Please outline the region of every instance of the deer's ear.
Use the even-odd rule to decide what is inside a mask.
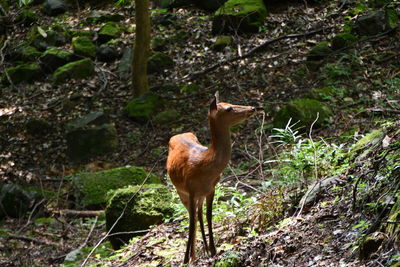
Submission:
[[[216,96],[210,105],[209,109],[209,113],[212,114],[212,113],[217,111],[217,99]]]

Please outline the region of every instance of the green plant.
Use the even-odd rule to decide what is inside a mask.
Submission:
[[[30,4],[34,1],[32,0],[19,0],[19,5],[20,7],[25,6],[31,5]]]
[[[272,131],[276,133],[270,137],[278,139],[275,143],[279,143],[281,145],[291,144],[295,143],[300,136],[299,132],[299,128],[295,128],[295,127],[298,122],[291,124],[291,117],[284,129],[278,128],[273,128]]]

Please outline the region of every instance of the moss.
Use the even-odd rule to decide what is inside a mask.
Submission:
[[[105,207],[107,203],[107,193],[111,190],[115,190],[130,185],[141,184],[147,178],[146,183],[159,183],[160,181],[156,175],[150,174],[140,167],[128,166],[92,173],[86,172],[76,175],[73,179],[73,183],[76,190],[76,196],[81,206],[88,208],[94,208]]]
[[[388,8],[384,11],[386,11],[386,20],[389,28],[391,29],[395,29],[397,27],[398,23],[398,16],[396,10],[392,8]]]
[[[86,58],[81,60],[72,62],[62,66],[57,69],[53,75],[53,81],[55,84],[59,84],[69,79],[80,79],[88,77],[94,74],[94,64],[92,60],[88,58]]]
[[[371,132],[366,135],[355,144],[351,147],[350,154],[350,158],[354,158],[358,154],[362,153],[363,150],[368,149],[372,149],[381,142],[385,135],[385,131],[381,129],[378,129]]]
[[[399,223],[388,223],[386,229],[386,233],[392,238],[393,238],[394,243],[398,243],[400,240],[400,227]],[[400,220],[400,193],[397,193],[397,200],[395,204],[392,208],[389,215],[388,221],[391,222],[399,222]]]
[[[22,59],[25,61],[33,61],[40,57],[42,53],[38,51],[35,47],[29,46],[27,46],[22,49]]]
[[[231,32],[239,29],[240,31],[245,32],[254,32],[258,31],[258,27],[262,25],[267,14],[267,10],[264,4],[263,0],[229,0],[215,12],[213,23],[213,33],[227,32]]]
[[[125,108],[125,110],[128,116],[138,121],[139,121],[143,122],[147,120],[154,114],[156,110],[162,103],[162,102],[159,96],[155,94],[151,93],[148,93],[144,95],[134,99],[129,102]]]
[[[94,44],[89,38],[85,37],[74,37],[72,40],[72,44],[74,52],[79,55],[84,56],[86,56],[94,58],[96,54],[96,47]]]
[[[274,119],[273,124],[275,128],[284,128],[287,124],[290,118],[292,123],[298,122],[297,127],[301,127],[305,130],[310,128],[310,127],[317,117],[317,114],[319,114],[318,119],[313,127],[318,127],[323,125],[329,121],[329,117],[333,112],[325,105],[317,100],[304,98],[305,99],[297,99],[292,101],[285,106],[279,110]]]
[[[106,209],[106,221],[107,229],[110,229],[111,227],[124,211],[123,215],[110,233],[138,231],[147,229],[152,225],[158,224],[162,223],[165,217],[172,215],[173,211],[171,200],[172,196],[171,192],[164,186],[160,184],[150,184],[142,187],[138,186],[132,186],[120,189],[112,193]],[[119,249],[121,245],[128,242],[135,235],[131,234],[122,234],[124,235],[113,236],[109,237],[114,249]]]
[[[233,251],[226,251],[223,256],[220,260],[215,263],[215,267],[230,267],[239,266],[240,264],[240,255],[237,253]]]
[[[98,35],[98,40],[100,43],[104,43],[107,42],[112,39],[116,38],[120,35],[121,31],[121,29],[116,22],[108,22],[99,30]]]
[[[41,78],[43,73],[41,68],[38,63],[33,63],[29,64],[22,64],[18,66],[5,69],[10,78],[13,83],[16,84],[23,82],[31,82],[37,80]]]
[[[148,71],[149,73],[160,72],[166,69],[171,68],[174,66],[174,62],[172,58],[166,54],[161,52],[152,52],[148,60]]]
[[[357,41],[358,40],[356,36],[350,33],[339,33],[341,34],[337,34],[332,40],[332,49],[334,50],[338,50],[350,47],[354,45]]]
[[[171,124],[169,123],[176,121],[178,118],[179,120],[180,115],[176,110],[172,109],[168,110],[166,110],[158,114],[154,117],[154,122],[159,125],[160,125]]]
[[[226,47],[232,44],[232,37],[230,36],[221,36],[216,39],[216,41],[212,44],[211,48],[215,51],[221,51]]]
[[[307,59],[309,61],[316,61],[324,59],[327,56],[331,54],[332,50],[330,47],[330,43],[326,41],[324,41],[319,43],[312,48],[308,54]]]

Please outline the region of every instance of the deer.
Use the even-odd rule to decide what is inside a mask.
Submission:
[[[196,245],[196,224],[198,219],[200,224],[200,228],[204,244],[205,251],[212,256],[216,256],[216,248],[214,242],[212,227],[212,207],[215,191],[215,186],[219,181],[222,172],[229,162],[231,158],[231,148],[230,127],[236,125],[245,120],[255,113],[256,107],[249,106],[235,105],[223,102],[219,103],[218,91],[209,107],[208,119],[211,133],[211,144],[207,147],[202,145],[194,134],[190,132],[179,134],[170,138],[168,155],[166,167],[169,176],[183,204],[188,211],[189,215],[189,234],[183,263],[187,264],[196,260],[195,243]],[[204,227],[203,218],[203,207],[204,199],[206,202],[206,215],[208,227],[209,243],[207,243]]]

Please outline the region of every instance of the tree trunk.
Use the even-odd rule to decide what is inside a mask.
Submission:
[[[149,0],[136,0],[135,8],[136,20],[136,37],[134,49],[134,53],[132,63],[132,81],[133,89],[135,97],[142,95],[147,92],[148,92],[149,88],[147,74],[147,63],[149,55],[150,45],[150,25],[149,4]]]

